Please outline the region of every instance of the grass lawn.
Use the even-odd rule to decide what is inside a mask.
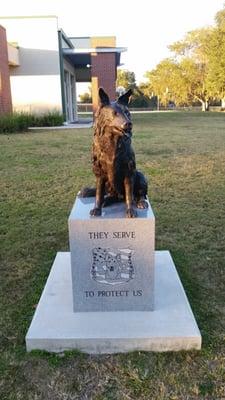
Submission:
[[[138,167],[149,179],[149,195],[156,217],[156,249],[170,249],[203,337],[203,346],[201,352],[157,353],[135,353],[107,356],[90,356],[74,352],[57,355],[40,352],[26,353],[24,339],[57,251],[68,251],[67,219],[77,191],[85,185],[95,184],[91,169],[90,154],[92,129],[54,131],[5,135],[0,135],[0,334],[0,400],[69,400],[80,399],[107,400],[144,399],[163,400],[200,399],[225,400],[225,217],[225,115],[221,113],[171,113],[134,114],[134,145]]]

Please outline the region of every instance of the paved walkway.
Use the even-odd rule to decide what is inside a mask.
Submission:
[[[93,120],[91,119],[81,119],[81,120],[71,123],[64,123],[64,124],[60,126],[42,127],[30,127],[29,130],[54,130],[73,129],[78,129],[87,128],[91,128],[93,124]]]

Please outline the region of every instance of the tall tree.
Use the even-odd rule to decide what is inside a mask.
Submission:
[[[172,59],[166,59],[160,62],[154,70],[146,72],[145,76],[149,79],[149,84],[143,85],[143,92],[150,97],[157,96],[158,100],[158,105],[160,103],[166,106],[169,101],[174,101],[178,104],[182,104],[187,102],[186,89],[183,75],[178,63]]]
[[[225,108],[225,5],[224,9],[218,12],[215,17],[216,25],[212,32],[210,39],[208,43],[207,51],[208,61],[208,66],[207,85],[213,96],[220,98],[222,103],[222,107]]]
[[[148,80],[143,87],[144,93],[149,95],[154,92],[160,98],[162,103],[166,104],[169,98],[179,104],[185,103],[189,104],[198,101],[202,104],[202,110],[204,111],[208,109],[210,99],[219,97],[222,101],[222,106],[225,107],[225,4],[224,8],[215,15],[216,26],[193,30],[185,35],[184,39],[176,42],[169,46],[170,50],[173,52],[173,56],[160,62],[154,70],[146,73]]]
[[[189,103],[197,100],[202,104],[202,110],[204,111],[208,110],[209,101],[212,94],[209,85],[207,84],[208,64],[208,44],[211,39],[212,33],[212,28],[201,28],[187,33],[183,40],[175,43],[168,47],[174,52],[174,60],[178,63],[184,79],[185,85],[183,89],[186,88],[186,98]]]

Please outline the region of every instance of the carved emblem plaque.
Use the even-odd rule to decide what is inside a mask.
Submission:
[[[130,281],[134,278],[134,267],[132,261],[132,255],[133,251],[129,248],[121,249],[117,249],[96,247],[92,250],[93,260],[91,268],[91,276],[93,280],[102,284],[114,285],[123,284]]]

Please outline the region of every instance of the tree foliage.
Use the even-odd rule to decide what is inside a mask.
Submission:
[[[215,17],[216,23],[216,27],[213,29],[207,49],[208,63],[207,86],[213,96],[216,96],[221,98],[223,102],[223,107],[225,107],[225,6],[224,9],[218,12]]]
[[[183,86],[183,82],[181,83],[183,80],[182,74],[178,64],[172,59],[164,59],[161,63],[157,65],[156,69],[146,73],[146,78],[148,78],[150,84],[143,87],[144,93],[150,97],[157,96],[161,103],[166,106],[169,101],[174,101],[174,96],[176,85],[177,89]],[[183,92],[176,90],[179,94],[179,99],[177,95],[177,103],[183,103],[186,99]]]
[[[135,89],[136,87],[136,80],[134,72],[127,70],[118,69],[117,74],[116,88],[120,87],[125,89],[124,90],[130,89],[128,88]]]
[[[92,103],[92,88],[90,84],[88,87],[88,90],[83,93],[79,95],[80,102],[83,103]]]
[[[116,84],[117,88],[117,94],[119,95],[123,94],[126,90],[132,88],[133,92],[130,103],[130,107],[141,108],[141,107],[145,108],[150,106],[150,100],[140,89],[136,83],[136,80],[134,72],[127,70],[118,70],[117,76],[117,80]]]
[[[150,97],[154,94],[158,96],[162,104],[167,105],[169,101],[174,101],[177,105],[184,104],[192,104],[197,101],[201,103],[203,110],[207,110],[210,99],[217,97],[225,100],[225,8],[216,14],[216,26],[193,30],[187,33],[183,39],[172,44],[169,48],[173,54],[170,58],[162,60],[154,70],[146,72],[146,76],[148,81],[143,90]]]
[[[92,98],[90,93],[88,92],[84,92],[84,93],[79,95],[80,101],[82,103],[92,103]]]

